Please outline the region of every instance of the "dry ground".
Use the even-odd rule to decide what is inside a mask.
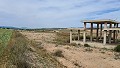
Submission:
[[[24,35],[29,39],[32,40],[39,42],[42,42],[43,48],[45,48],[48,52],[48,53],[52,54],[56,52],[57,50],[61,50],[64,57],[55,57],[59,62],[68,68],[120,68],[120,60],[118,60],[114,59],[114,52],[109,50],[97,48],[92,48],[80,46],[80,45],[76,47],[75,46],[65,45],[59,45],[54,43],[50,43],[56,38],[56,34],[54,33],[39,33],[29,32],[23,31],[25,32],[20,32]]]

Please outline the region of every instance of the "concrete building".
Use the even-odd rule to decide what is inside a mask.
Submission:
[[[80,41],[80,37],[84,37],[82,39],[84,44],[87,42],[86,39],[86,37],[90,37],[89,38],[88,42],[89,41],[94,42],[102,42],[105,46],[107,42],[108,43],[111,44],[112,43],[116,43],[118,39],[118,34],[120,30],[119,25],[120,23],[116,21],[112,20],[86,20],[82,21],[84,25],[84,28],[80,29],[81,28],[70,28],[70,43],[74,43],[72,42],[76,40],[74,38],[73,40],[74,32],[72,31],[77,30],[77,34],[78,38],[76,41]],[[89,29],[90,31],[89,30],[90,33],[89,34],[91,35],[87,36],[86,35],[86,33],[89,33],[87,32],[88,28],[86,26],[88,23],[90,27]],[[95,31],[96,35],[93,36],[93,29]],[[94,27],[95,24],[96,27]],[[82,34],[81,32],[82,30]]]

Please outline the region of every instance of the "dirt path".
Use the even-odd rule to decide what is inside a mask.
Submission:
[[[78,47],[71,46],[67,45],[57,45],[49,42],[52,42],[56,36],[54,33],[40,33],[26,32],[22,32],[22,34],[23,34],[31,40],[34,40],[38,42],[42,42],[44,46],[43,46],[48,52],[49,53],[51,54],[57,51],[57,50],[61,50],[63,55],[65,56],[63,57],[56,57],[57,60],[65,66],[69,68],[119,68],[120,66],[120,60],[115,60],[114,57],[114,53],[110,51],[106,51],[105,49],[92,48]]]

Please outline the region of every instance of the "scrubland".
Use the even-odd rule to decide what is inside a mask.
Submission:
[[[33,31],[21,30],[23,31],[14,30],[0,29],[1,33],[0,34],[1,39],[0,42],[0,68],[119,68],[120,66],[120,57],[119,46],[115,49],[99,48],[90,46],[89,44],[81,45],[83,44],[74,44],[76,43],[70,44],[69,41],[69,32],[67,31],[61,31],[57,32],[51,31],[42,31],[36,30],[38,31]],[[115,52],[116,51],[118,52]]]
[[[37,42],[37,43],[41,42],[41,45],[47,52],[48,53],[54,57],[58,62],[68,68],[118,68],[120,67],[119,62],[120,64],[120,58],[119,60],[120,55],[119,52],[116,52],[112,49],[102,48],[92,47],[88,45],[90,44],[81,45],[83,44],[73,44],[75,43],[71,44],[69,42],[69,32],[63,32],[65,31],[57,32],[30,32],[32,31],[28,32],[24,31],[22,32],[20,32],[30,40],[33,40]]]

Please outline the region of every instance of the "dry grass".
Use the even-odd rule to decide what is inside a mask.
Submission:
[[[64,66],[62,65],[50,55],[44,50],[46,49],[35,47],[39,45],[34,42],[29,42],[28,39],[26,39],[23,35],[16,31],[15,31],[9,45],[4,53],[3,58],[0,58],[1,59],[0,64],[0,68],[57,68],[55,67],[60,68],[64,68]]]
[[[57,36],[55,40],[57,44],[64,44],[62,45],[66,44],[69,44],[70,40],[69,37],[69,33],[65,32],[60,32],[56,34],[58,35]]]

